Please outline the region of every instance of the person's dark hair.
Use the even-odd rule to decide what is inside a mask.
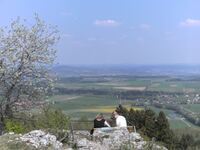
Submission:
[[[96,119],[104,119],[104,117],[102,113],[98,113],[100,114],[97,114]]]
[[[116,115],[120,115],[118,111],[115,110],[115,112],[114,110],[112,114],[115,116]]]

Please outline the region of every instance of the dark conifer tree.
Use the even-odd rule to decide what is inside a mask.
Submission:
[[[145,134],[150,137],[150,138],[155,137],[156,130],[155,126],[155,122],[156,118],[154,111],[150,110],[152,109],[148,109],[146,110],[145,111]]]
[[[167,147],[171,147],[173,144],[174,140],[174,136],[173,132],[170,128],[169,122],[168,121],[164,113],[164,112],[161,111],[158,116],[156,122],[156,136],[155,136],[157,140],[165,143],[169,146]]]
[[[116,109],[116,110],[119,114],[123,116],[127,119],[129,114],[129,111],[124,107],[120,104],[119,105]]]
[[[136,129],[139,129],[144,128],[145,124],[145,111],[143,110],[140,111],[136,110],[135,115],[136,125]]]
[[[191,147],[194,143],[194,139],[191,135],[187,134],[183,134],[180,140],[180,148],[183,150],[187,150],[190,145]]]
[[[129,111],[127,120],[128,124],[128,125],[132,126],[136,126],[136,122],[137,124],[136,119],[136,114],[135,110],[131,108]]]

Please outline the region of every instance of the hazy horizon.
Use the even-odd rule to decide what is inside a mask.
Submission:
[[[125,1],[107,0],[96,1],[86,0],[85,1],[79,0],[70,0],[48,1],[32,0],[28,1],[24,0],[0,0],[0,26],[8,26],[12,20],[17,18],[19,16],[31,23],[36,12],[47,24],[57,25],[60,32],[61,38],[60,42],[56,46],[58,50],[56,64],[67,65],[141,65],[171,65],[175,64],[196,65],[200,65],[200,46],[199,42],[200,36],[200,0],[169,0],[165,1],[155,0],[150,1],[142,0],[129,0]]]
[[[200,66],[200,62],[199,64],[193,64],[195,63],[191,64],[186,64],[180,63],[174,64],[176,63],[169,64],[171,63],[165,64],[164,63],[162,64],[163,63],[157,64],[135,64],[137,63],[133,64],[124,64],[126,63],[119,64],[115,63],[117,64],[114,63],[106,64],[101,63],[103,64],[99,63],[100,64],[68,64],[56,63],[53,65],[58,66]]]

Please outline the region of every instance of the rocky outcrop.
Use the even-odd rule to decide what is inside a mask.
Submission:
[[[90,140],[89,135],[86,131],[85,133],[82,131],[76,131],[74,135],[75,135],[76,142],[77,144],[77,148],[80,150],[111,150],[126,149],[130,149],[132,148],[138,150],[143,150],[149,148],[150,148],[153,150],[168,150],[164,147],[162,147],[155,144],[151,142],[147,142],[143,140],[139,133],[133,132],[129,133],[127,129],[125,128],[103,128],[99,129],[96,129]],[[85,138],[84,136],[85,134]]]
[[[52,147],[56,150],[60,150],[62,146],[62,143],[56,140],[56,136],[50,134],[40,130],[35,130],[30,132],[26,134],[25,134],[22,136],[20,138],[21,141],[26,142],[26,144],[34,146],[36,148],[46,147],[50,145],[52,145]]]
[[[167,150],[166,148],[155,144],[154,142],[150,141],[144,141],[140,134],[135,132],[130,132],[125,128],[101,128],[95,130],[93,136],[90,136],[90,133],[87,131],[74,131],[73,134],[68,131],[67,130],[69,136],[68,138],[72,140],[67,142],[71,145],[65,144],[63,146],[63,144],[58,141],[57,141],[55,136],[40,130],[35,130],[23,135],[19,134],[10,133],[8,134],[4,134],[4,135],[0,137],[0,141],[6,141],[6,142],[7,143],[3,142],[5,147],[10,147],[7,145],[11,145],[15,144],[19,146],[19,143],[22,143],[22,146],[26,145],[25,148],[19,148],[22,149],[35,149],[42,150],[46,149],[53,150],[73,150],[73,149],[69,147],[72,147],[79,150],[122,150],[127,149],[132,150],[130,149],[139,150],[144,150],[148,149],[155,150]]]

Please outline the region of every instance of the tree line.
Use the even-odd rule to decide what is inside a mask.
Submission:
[[[163,143],[168,149],[173,150],[186,150],[190,147],[191,148],[200,148],[200,140],[198,139],[194,139],[193,135],[188,134],[184,134],[181,136],[177,136],[171,128],[168,120],[166,117],[165,113],[161,111],[158,115],[152,110],[151,109],[139,110],[135,110],[132,108],[129,110],[124,107],[120,105],[115,109],[121,114],[126,117],[128,125],[132,126],[136,126],[137,132],[139,132],[145,136],[146,136],[151,140],[152,138],[159,142]]]

